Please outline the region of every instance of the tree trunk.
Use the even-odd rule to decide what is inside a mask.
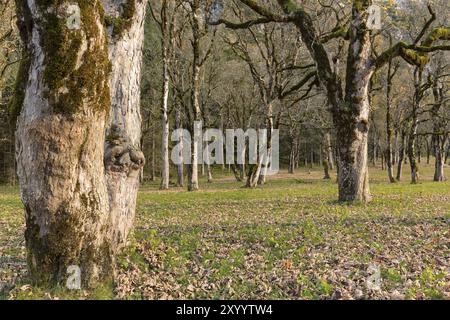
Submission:
[[[434,181],[439,181],[437,182],[445,181],[444,168],[443,154],[441,150],[436,147],[435,148],[435,164]]]
[[[444,168],[444,155],[447,149],[447,134],[444,133],[447,125],[447,121],[441,117],[439,113],[441,108],[444,103],[444,93],[443,88],[438,85],[437,78],[433,84],[433,94],[435,103],[431,111],[431,116],[433,123],[433,127],[432,144],[434,148],[435,164],[435,169],[434,176],[433,180],[438,182],[445,181]]]
[[[110,82],[111,105],[110,120],[106,133],[105,156],[106,175],[107,181],[111,216],[113,228],[113,249],[119,249],[125,245],[134,220],[137,195],[139,187],[139,173],[145,162],[145,158],[141,150],[141,125],[140,102],[141,66],[144,35],[144,24],[147,0],[140,1],[128,0],[125,5],[134,9],[123,10],[124,5],[112,0],[102,0],[106,15],[112,19],[121,19],[122,27],[118,31],[117,24],[109,28],[110,37],[109,46],[109,58],[112,66]]]
[[[397,166],[397,172],[396,179],[397,181],[401,181],[402,175],[402,171],[404,162],[405,154],[406,134],[406,130],[402,128],[400,138],[399,153],[398,151],[399,155]]]
[[[212,170],[211,165],[207,164],[206,164],[207,180],[208,183],[212,183],[213,181]]]
[[[169,58],[167,41],[168,33],[168,24],[167,17],[164,17],[161,28],[162,30],[162,49],[163,71],[162,101],[162,136],[161,157],[162,161],[161,174],[161,182],[160,189],[165,190],[169,189],[170,170],[169,155],[169,119],[168,110],[169,88]],[[166,11],[167,8],[163,10]]]
[[[261,169],[263,164],[262,165],[263,160],[259,158],[258,163],[259,164],[253,164],[249,165],[249,170],[247,176],[246,188],[253,188],[257,187]]]
[[[200,8],[200,2],[197,0],[192,1],[192,47],[193,51],[192,72],[191,104],[193,116],[192,122],[190,126],[191,130],[191,136],[193,140],[191,144],[191,163],[189,167],[190,173],[189,171],[188,191],[194,191],[199,189],[198,176],[198,167],[199,149],[198,140],[194,133],[195,133],[195,122],[201,122],[201,111],[199,97],[200,99],[201,81],[200,74],[202,62],[200,57],[201,51],[200,41],[201,35],[201,18],[197,12]]]
[[[347,62],[345,101],[336,106],[333,106],[333,117],[337,131],[337,145],[339,157],[339,173],[338,177],[339,195],[339,201],[370,201],[368,162],[368,144],[369,116],[370,110],[368,90],[371,77],[374,71],[368,64],[371,53],[371,44],[369,31],[364,29],[364,22],[360,19],[354,19],[354,23],[349,29],[350,41]],[[359,15],[358,9],[354,8],[354,15]]]
[[[295,138],[291,136],[291,142],[290,151],[289,162],[288,173],[293,174],[295,170],[295,160],[296,162],[295,153],[296,144],[295,142]]]
[[[184,187],[184,168],[183,159],[181,158],[180,164],[177,164],[177,185],[180,187]],[[182,122],[181,118],[182,114],[181,113],[181,106],[177,105],[175,112],[175,128],[178,129],[182,129]],[[180,143],[179,141],[180,149],[180,156],[183,157],[183,151],[182,151],[184,146],[183,143],[183,137],[180,137]]]
[[[422,71],[417,68],[414,73],[415,81],[415,90],[412,108],[411,125],[409,134],[408,139],[408,146],[407,150],[411,171],[411,183],[417,183],[419,178],[418,173],[418,166],[416,160],[416,145],[417,141],[418,117],[418,113],[420,106],[420,102],[423,96],[422,85]]]
[[[151,151],[151,175],[150,179],[151,181],[155,181],[156,177],[156,151],[155,153],[156,145],[156,141],[155,137],[156,133],[155,126],[153,126],[152,128],[152,132]]]
[[[417,119],[414,119],[411,127],[410,132],[408,139],[408,155],[411,171],[411,183],[417,183],[419,178],[418,175],[418,166],[416,162],[416,152],[415,147],[416,147],[417,125]]]
[[[394,136],[394,150],[392,160],[392,165],[395,166],[397,164],[398,160],[398,131],[399,130],[395,129]]]
[[[393,174],[392,147],[392,136],[391,113],[391,103],[392,81],[396,71],[392,69],[392,58],[388,65],[387,85],[386,96],[386,155],[385,153],[388,179],[390,183],[394,183],[395,181]]]
[[[272,102],[268,102],[266,108],[266,126],[267,138],[266,145],[267,145],[265,157],[262,162],[262,167],[261,167],[257,183],[260,185],[264,185],[266,181],[267,172],[269,168],[270,164],[270,160],[272,149],[272,133],[274,128],[273,119],[273,106]],[[260,154],[261,157],[261,151]]]
[[[329,140],[328,142],[329,137],[328,133],[324,135],[324,142],[322,145],[322,164],[324,171],[324,177],[323,179],[327,180],[331,179],[329,172],[330,169],[329,164],[330,162],[328,158],[329,156]]]
[[[327,132],[326,135],[326,143],[327,153],[326,155],[328,160],[328,164],[329,170],[333,170],[334,168],[333,151],[333,147],[331,141],[331,136],[330,132]]]
[[[81,282],[84,287],[89,287],[112,276],[114,261],[111,239],[111,224],[107,188],[103,163],[104,149],[103,143],[107,114],[110,107],[110,92],[108,86],[109,66],[107,40],[102,24],[101,4],[97,0],[72,2],[71,4],[54,1],[44,3],[31,1],[17,1],[19,29],[29,55],[27,66],[23,69],[25,77],[22,109],[18,119],[16,137],[18,174],[25,211],[26,228],[25,235],[28,257],[29,275],[35,283],[46,285],[64,284],[69,275],[68,267],[74,265],[82,269]],[[68,19],[75,9],[81,12],[81,24],[69,24]]]

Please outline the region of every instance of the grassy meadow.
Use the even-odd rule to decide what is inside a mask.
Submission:
[[[135,230],[128,248],[118,259],[115,281],[90,292],[69,292],[63,288],[50,291],[30,285],[26,275],[26,259],[23,234],[24,228],[23,211],[17,187],[0,187],[0,299],[207,299],[450,299],[450,182],[437,183],[431,181],[433,169],[431,165],[421,167],[421,182],[415,185],[409,184],[408,167],[405,166],[403,183],[387,184],[386,173],[379,168],[371,168],[371,191],[374,198],[370,204],[356,204],[350,205],[337,203],[337,186],[334,180],[324,181],[320,168],[300,169],[294,174],[281,173],[269,179],[264,186],[253,190],[245,189],[228,174],[216,170],[214,183],[201,182],[201,191],[191,193],[179,188],[173,188],[169,191],[158,191],[158,182],[143,184],[139,195]]]

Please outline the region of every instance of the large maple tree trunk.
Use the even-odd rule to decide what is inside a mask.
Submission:
[[[35,283],[52,285],[64,282],[68,277],[68,266],[75,265],[80,267],[82,284],[87,287],[112,275],[113,259],[110,236],[109,204],[103,164],[103,138],[110,101],[108,82],[109,63],[107,43],[101,20],[101,6],[99,1],[81,1],[75,2],[48,1],[45,5],[34,0],[18,2],[18,23],[24,43],[30,59],[24,68],[23,94],[16,135],[18,174],[20,181],[22,199],[25,207],[26,229],[25,234],[30,276]],[[66,24],[74,9],[81,11],[81,24]]]
[[[125,242],[133,220],[140,172],[144,159],[140,147],[140,115],[139,111],[140,63],[143,35],[143,19],[146,1],[128,1],[118,6],[115,1],[52,1],[40,2],[31,0],[26,2],[17,1],[18,25],[29,56],[22,66],[22,80],[17,92],[20,111],[16,136],[18,172],[26,215],[26,242],[30,275],[34,282],[46,285],[65,284],[66,279],[73,274],[69,267],[78,266],[83,287],[91,287],[114,275],[114,255]],[[113,22],[111,16],[122,21],[120,30]],[[104,26],[104,20],[110,23],[109,36]]]
[[[313,19],[303,10],[298,9],[291,1],[283,0],[277,0],[285,13],[294,14],[296,18],[294,21],[311,55],[318,65],[317,76],[321,84],[327,92],[328,101],[332,107],[333,119],[336,130],[336,144],[338,175],[339,201],[370,201],[367,155],[368,143],[369,115],[370,111],[368,89],[371,77],[376,68],[372,63],[371,57],[370,32],[366,25],[365,13],[371,1],[353,2],[352,21],[348,34],[349,38],[346,76],[345,97],[343,93],[341,80],[338,75],[334,73],[331,64],[326,48],[321,43],[317,41],[318,35],[315,29]]]
[[[368,93],[370,80],[374,70],[369,64],[371,53],[370,35],[368,30],[364,30],[364,21],[356,16],[360,14],[354,8],[354,21],[349,31],[350,39],[347,62],[345,100],[333,108],[333,117],[337,133],[337,146],[339,157],[339,172],[338,176],[339,196],[339,201],[370,201],[368,163],[368,139],[370,106]]]

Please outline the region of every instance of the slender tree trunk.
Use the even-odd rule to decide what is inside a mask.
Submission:
[[[417,158],[419,165],[421,162],[422,148],[422,144],[420,143],[418,143],[417,154]]]
[[[112,275],[114,262],[108,194],[103,163],[104,149],[104,137],[107,114],[110,107],[110,92],[108,86],[109,66],[107,40],[102,24],[101,5],[98,1],[74,1],[71,8],[67,3],[52,1],[44,3],[30,0],[16,2],[19,28],[29,56],[23,67],[23,106],[17,123],[16,142],[17,168],[25,211],[26,230],[25,235],[28,257],[29,275],[35,283],[46,285],[64,284],[69,275],[68,267],[74,265],[82,269],[81,279],[83,287],[90,287]],[[66,24],[74,6],[81,11],[81,24]]]
[[[200,42],[201,34],[201,18],[196,11],[200,9],[200,4],[199,0],[194,0],[192,4],[192,31],[193,35],[192,40],[193,55],[192,68],[192,79],[191,100],[191,104],[193,116],[193,123],[191,123],[191,136],[193,140],[191,144],[191,163],[189,167],[190,172],[188,176],[189,179],[188,184],[188,191],[194,191],[199,189],[198,176],[198,166],[199,150],[198,139],[194,136],[195,128],[195,122],[201,122],[201,111],[199,97],[200,97],[201,83],[200,73],[201,69],[201,59],[200,55],[201,51]]]
[[[434,181],[445,181],[444,168],[443,153],[441,148],[437,147],[435,147],[435,164]],[[439,140],[442,137],[438,137]],[[443,145],[443,142],[439,143]]]
[[[169,189],[170,172],[169,153],[169,116],[168,111],[169,89],[169,65],[168,40],[168,31],[167,11],[167,7],[162,9],[164,13],[162,15],[164,16],[161,27],[162,31],[162,49],[163,71],[162,101],[162,136],[161,157],[162,161],[161,172],[161,182],[160,189],[165,190]]]
[[[192,91],[192,103],[194,110],[194,123],[191,124],[191,135],[192,139],[191,148],[191,164],[189,165],[188,186],[188,191],[195,191],[199,189],[198,180],[198,156],[199,152],[198,137],[196,137],[195,132],[196,121],[201,122],[200,113],[200,106],[199,102],[200,86],[199,78],[200,68],[198,67],[194,67],[194,83]]]
[[[333,151],[333,147],[331,141],[331,136],[330,132],[327,132],[326,134],[326,138],[325,142],[326,142],[327,153],[326,155],[328,160],[328,164],[329,170],[333,170],[334,168]]]
[[[239,166],[239,170],[240,176],[241,181],[244,181],[246,178],[246,169],[245,165],[246,153],[246,148],[243,148],[241,158],[244,160],[242,164],[238,165]]]
[[[412,114],[411,125],[409,134],[408,139],[408,155],[411,171],[411,183],[417,183],[419,179],[419,169],[416,160],[417,128],[418,130],[418,113],[420,106],[420,102],[423,94],[421,89],[422,83],[422,71],[417,68],[414,74],[415,78],[415,91],[412,109]]]
[[[391,100],[392,85],[392,81],[396,71],[392,69],[392,58],[388,65],[388,73],[387,78],[388,80],[386,94],[386,155],[385,153],[388,178],[390,183],[394,183],[395,181],[393,174],[392,147],[392,136],[391,113],[391,106],[392,98]]]
[[[181,153],[180,152],[181,159],[180,164],[177,164],[177,185],[180,187],[184,187],[184,171],[183,158],[183,153],[182,151],[184,146],[183,143],[183,137],[180,137],[180,142],[179,142]],[[182,129],[182,124],[181,115],[182,117],[181,110],[181,106],[177,105],[175,112],[175,128],[178,129]]]
[[[212,183],[213,182],[213,178],[211,165],[207,164],[206,165],[207,181],[208,183]]]
[[[291,138],[291,145],[289,161],[288,173],[293,174],[295,170],[295,160],[296,162],[295,155],[295,150],[296,146],[295,139],[292,135]]]
[[[448,144],[445,151],[445,159],[444,163],[447,163],[449,158],[450,158],[450,144]],[[443,141],[448,142],[449,138],[448,137],[444,137],[445,140]]]
[[[395,129],[394,136],[394,150],[393,154],[392,163],[393,166],[397,164],[398,160],[398,131],[399,130]]]
[[[266,145],[267,143],[267,151],[266,156],[262,163],[262,168],[260,168],[260,172],[259,176],[258,181],[257,183],[260,185],[264,185],[266,181],[267,172],[269,168],[272,149],[272,132],[274,128],[273,125],[273,107],[272,102],[267,103],[266,111],[266,115],[267,119],[266,120],[267,140]]]
[[[401,131],[399,149],[399,156],[397,164],[397,172],[396,179],[397,181],[401,181],[402,176],[402,172],[404,161],[405,155],[406,133],[405,129],[402,129]]]
[[[433,121],[433,127],[432,144],[434,148],[435,164],[435,169],[434,176],[433,180],[438,182],[445,181],[444,168],[445,161],[444,159],[444,155],[447,149],[447,135],[444,133],[446,129],[447,123],[439,114],[441,108],[444,102],[444,93],[443,88],[438,86],[437,78],[433,84],[433,94],[435,103],[431,111],[431,117]]]
[[[154,125],[152,128],[152,132],[151,151],[151,175],[150,179],[151,181],[155,181],[156,177],[156,151],[155,153],[156,147],[156,138],[155,140],[156,133],[156,129]]]
[[[408,139],[408,155],[411,171],[411,183],[417,183],[419,178],[418,175],[418,166],[416,162],[416,147],[417,125],[417,119],[414,119],[411,127],[410,132]]]

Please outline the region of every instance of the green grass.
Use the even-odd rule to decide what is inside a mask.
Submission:
[[[268,180],[265,186],[253,190],[245,189],[231,177],[218,171],[214,176],[216,180],[211,184],[201,181],[201,192],[188,192],[181,188],[160,192],[158,182],[148,183],[143,186],[139,195],[135,231],[129,248],[118,260],[118,274],[114,287],[108,285],[93,293],[68,293],[63,290],[52,292],[27,286],[23,236],[23,222],[21,206],[16,188],[0,187],[0,281],[4,282],[3,298],[22,298],[25,291],[25,298],[91,298],[150,299],[184,298],[191,299],[217,298],[232,299],[286,299],[373,298],[448,299],[450,290],[449,234],[450,216],[450,182],[437,183],[431,181],[432,167],[422,165],[421,183],[412,186],[408,181],[392,184],[386,182],[385,172],[375,168],[371,168],[371,189],[374,199],[370,204],[345,205],[337,203],[337,186],[334,181],[323,181],[321,169],[301,170],[294,175],[283,173]],[[382,280],[380,291],[367,288],[368,268],[372,263],[380,267]]]

